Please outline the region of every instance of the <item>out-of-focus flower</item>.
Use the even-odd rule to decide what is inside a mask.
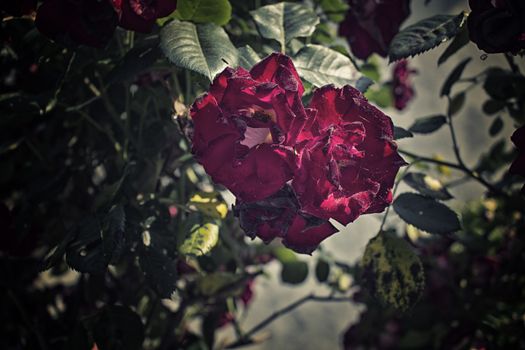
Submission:
[[[410,79],[410,75],[416,73],[416,71],[408,67],[408,60],[401,60],[395,64],[393,71],[392,88],[393,95],[394,99],[394,104],[395,108],[399,110],[403,110],[407,105],[410,100],[414,97],[415,93]]]
[[[112,3],[118,15],[119,21],[119,26],[129,30],[146,33],[151,31],[156,20],[170,15],[176,8],[177,4],[177,0],[111,0]]]
[[[391,119],[369,103],[359,91],[349,86],[340,89],[329,85],[315,91],[310,104],[310,108],[317,111],[315,118],[311,118],[300,136],[299,157],[297,170],[292,181],[292,185],[298,200],[302,212],[324,220],[333,218],[344,224],[354,221],[361,214],[382,212],[392,201],[392,187],[399,167],[405,164],[404,160],[399,156],[396,145],[393,141],[393,127]]]
[[[472,11],[469,16],[467,22],[470,39],[477,44],[478,48],[488,53],[496,53],[509,52],[516,53],[525,47],[525,2],[522,0],[469,0],[469,4]]]
[[[372,53],[376,53],[384,57],[387,55],[388,49],[391,41],[398,32],[401,25],[410,14],[410,0],[390,0],[386,1],[376,0],[347,0],[350,6],[345,19],[341,24],[339,28],[339,34],[347,38],[349,44],[353,54],[360,59],[367,59]]]
[[[193,143],[193,153],[214,181],[227,187],[240,201],[251,202],[263,199],[279,191],[292,177],[294,169],[294,147],[296,139],[306,120],[307,116],[300,99],[304,89],[291,60],[287,56],[280,54],[272,54],[256,65],[249,72],[241,68],[233,69],[227,68],[216,77],[208,93],[198,99],[192,106],[190,112],[194,124]]]
[[[65,44],[78,44],[101,48],[105,46],[111,38],[116,27],[117,21],[116,15],[110,4],[106,1],[86,0],[45,0],[38,8],[35,23],[39,31],[46,36],[58,42]]]
[[[515,159],[510,168],[510,173],[519,175],[525,177],[525,126],[522,126],[514,132],[511,138],[512,141],[518,149],[519,153],[517,159]],[[525,194],[525,184],[522,189],[522,193]]]

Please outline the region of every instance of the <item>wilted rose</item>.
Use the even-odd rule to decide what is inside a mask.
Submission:
[[[514,132],[511,138],[512,141],[518,149],[519,153],[518,158],[514,160],[511,166],[510,171],[511,174],[516,174],[525,177],[525,126],[522,126]],[[522,187],[522,193],[525,194],[525,186]]]
[[[394,180],[400,166],[406,164],[397,152],[397,147],[393,140],[393,127],[391,119],[369,103],[359,91],[349,86],[340,89],[330,85],[315,90],[309,107],[317,112],[300,136],[301,144],[298,148],[299,152],[298,167],[291,183],[303,212],[324,220],[333,218],[344,224],[354,221],[361,214],[382,212],[391,202]]]
[[[271,196],[262,200],[251,203],[246,203],[238,200],[234,208],[234,214],[240,219],[240,225],[248,236],[252,238],[258,237],[266,243],[270,242],[276,238],[282,238],[282,243],[286,246],[300,253],[310,253],[317,248],[320,243],[326,238],[338,231],[326,220],[320,219],[301,212],[298,202],[292,189],[286,185],[282,190]]]
[[[170,15],[176,8],[177,4],[177,0],[111,0],[113,6],[117,12],[119,20],[119,25],[126,29],[146,33],[150,32],[156,20]]]
[[[64,44],[78,44],[96,47],[104,47],[110,40],[116,27],[117,21],[116,15],[110,4],[106,1],[84,0],[45,0],[38,8],[35,23],[38,30],[47,37]]]
[[[525,47],[525,2],[522,0],[469,0],[469,4],[472,11],[469,16],[467,22],[470,39],[477,44],[478,48],[488,53],[496,53],[509,52],[516,53]]]
[[[304,89],[291,60],[282,54],[272,54],[252,68],[250,72],[240,68],[235,69],[227,68],[216,77],[208,93],[196,100],[189,111],[194,122],[193,145],[193,153],[214,181],[225,186],[241,200],[247,202],[261,200],[279,191],[292,177],[294,169],[294,149],[295,141],[307,117],[300,99]]]
[[[339,28],[339,34],[347,39],[353,54],[360,59],[367,59],[371,54],[376,53],[384,57],[387,55],[388,49],[391,41],[398,32],[401,25],[410,13],[410,0],[391,0],[387,1],[369,0],[347,0],[350,6],[345,19],[341,24]]]
[[[414,97],[415,93],[410,79],[410,75],[414,74],[416,71],[408,67],[408,60],[401,60],[395,64],[393,71],[392,88],[393,95],[394,99],[394,104],[395,108],[399,110],[403,110],[407,105],[410,100]]]

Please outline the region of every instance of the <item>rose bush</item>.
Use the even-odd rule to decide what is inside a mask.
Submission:
[[[525,3],[520,0],[498,0],[494,1],[486,0],[470,0],[469,4],[472,11],[468,18],[467,24],[471,41],[477,44],[478,48],[488,53],[517,52],[525,48]]]
[[[348,0],[350,7],[347,13],[344,22],[342,22],[339,28],[339,34],[347,39],[353,54],[360,59],[367,59],[371,54],[376,53],[381,56],[386,57],[390,43],[404,21],[410,14],[409,0],[393,0],[387,1],[365,0]]]
[[[119,19],[119,26],[131,30],[139,32],[147,33],[151,31],[156,19],[165,17],[171,14],[176,8],[177,4],[177,0],[111,0]]]

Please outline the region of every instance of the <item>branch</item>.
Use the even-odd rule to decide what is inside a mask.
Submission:
[[[253,335],[261,330],[278,318],[292,311],[308,301],[327,302],[348,302],[353,300],[349,297],[320,296],[310,294],[301,298],[285,307],[281,309],[276,311],[269,316],[251,329],[245,333],[244,337],[238,340],[234,343],[226,346],[225,349],[230,349],[240,347],[246,345],[252,344],[254,342],[251,338]]]
[[[470,177],[484,186],[493,193],[503,197],[507,197],[507,195],[499,189],[485,180],[476,172],[466,167],[466,166],[449,162],[418,155],[410,152],[398,149],[399,153],[425,162],[432,163],[439,165],[450,167],[461,171]]]

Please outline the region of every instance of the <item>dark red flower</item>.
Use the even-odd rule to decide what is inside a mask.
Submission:
[[[253,238],[258,237],[267,243],[276,238],[282,238],[282,243],[286,246],[300,253],[311,253],[326,238],[338,231],[326,220],[319,219],[306,214],[302,213],[294,193],[290,187],[286,186],[275,194],[269,197],[259,201],[251,203],[246,203],[238,200],[234,208],[234,214],[239,218],[241,226],[247,235]]]
[[[299,138],[302,142],[298,147],[299,157],[297,170],[292,181],[292,186],[296,195],[302,212],[324,220],[333,218],[344,224],[354,221],[361,214],[382,212],[391,202],[392,198],[391,190],[399,167],[406,164],[397,152],[397,147],[393,140],[393,127],[391,119],[369,103],[359,91],[349,86],[339,89],[329,84],[315,91],[310,104],[311,109],[317,110],[316,116],[309,121]]]
[[[388,49],[391,41],[398,32],[401,25],[410,14],[409,0],[390,0],[386,1],[370,0],[348,0],[350,7],[345,19],[341,24],[339,28],[339,34],[347,38],[349,44],[353,54],[358,58],[363,59],[367,59],[372,53],[376,53],[384,57],[387,55]]]
[[[513,162],[510,168],[510,173],[519,175],[525,178],[525,125],[515,131],[511,137],[512,142],[514,143],[517,148],[519,152],[518,158]],[[525,194],[525,186],[522,187],[522,193]]]
[[[13,16],[17,16],[29,15],[35,11],[37,3],[37,0],[3,0],[0,4],[0,9]]]
[[[176,10],[177,0],[111,0],[113,6],[117,12],[119,20],[119,26],[129,30],[146,33],[150,32],[156,20],[167,16]]]
[[[414,97],[415,93],[410,80],[410,75],[416,73],[416,71],[409,68],[407,60],[399,60],[395,65],[393,71],[392,89],[394,100],[394,104],[395,108],[399,110],[403,110],[407,105],[410,100]]]
[[[208,93],[196,100],[190,111],[194,126],[192,151],[214,181],[227,187],[240,201],[249,202],[263,199],[279,191],[292,177],[295,165],[293,147],[307,117],[300,99],[304,89],[291,60],[282,54],[272,54],[256,65],[249,72],[241,68],[233,69],[227,68],[215,78]]]
[[[478,48],[488,53],[496,53],[509,52],[516,53],[525,47],[525,2],[522,0],[469,0],[469,4],[472,11],[469,16],[467,22],[470,39],[477,44]]]
[[[110,4],[106,1],[84,0],[45,0],[38,8],[35,22],[36,26],[41,33],[54,40],[66,44],[78,44],[96,47],[104,47],[110,40],[116,27],[117,21],[116,15]]]

